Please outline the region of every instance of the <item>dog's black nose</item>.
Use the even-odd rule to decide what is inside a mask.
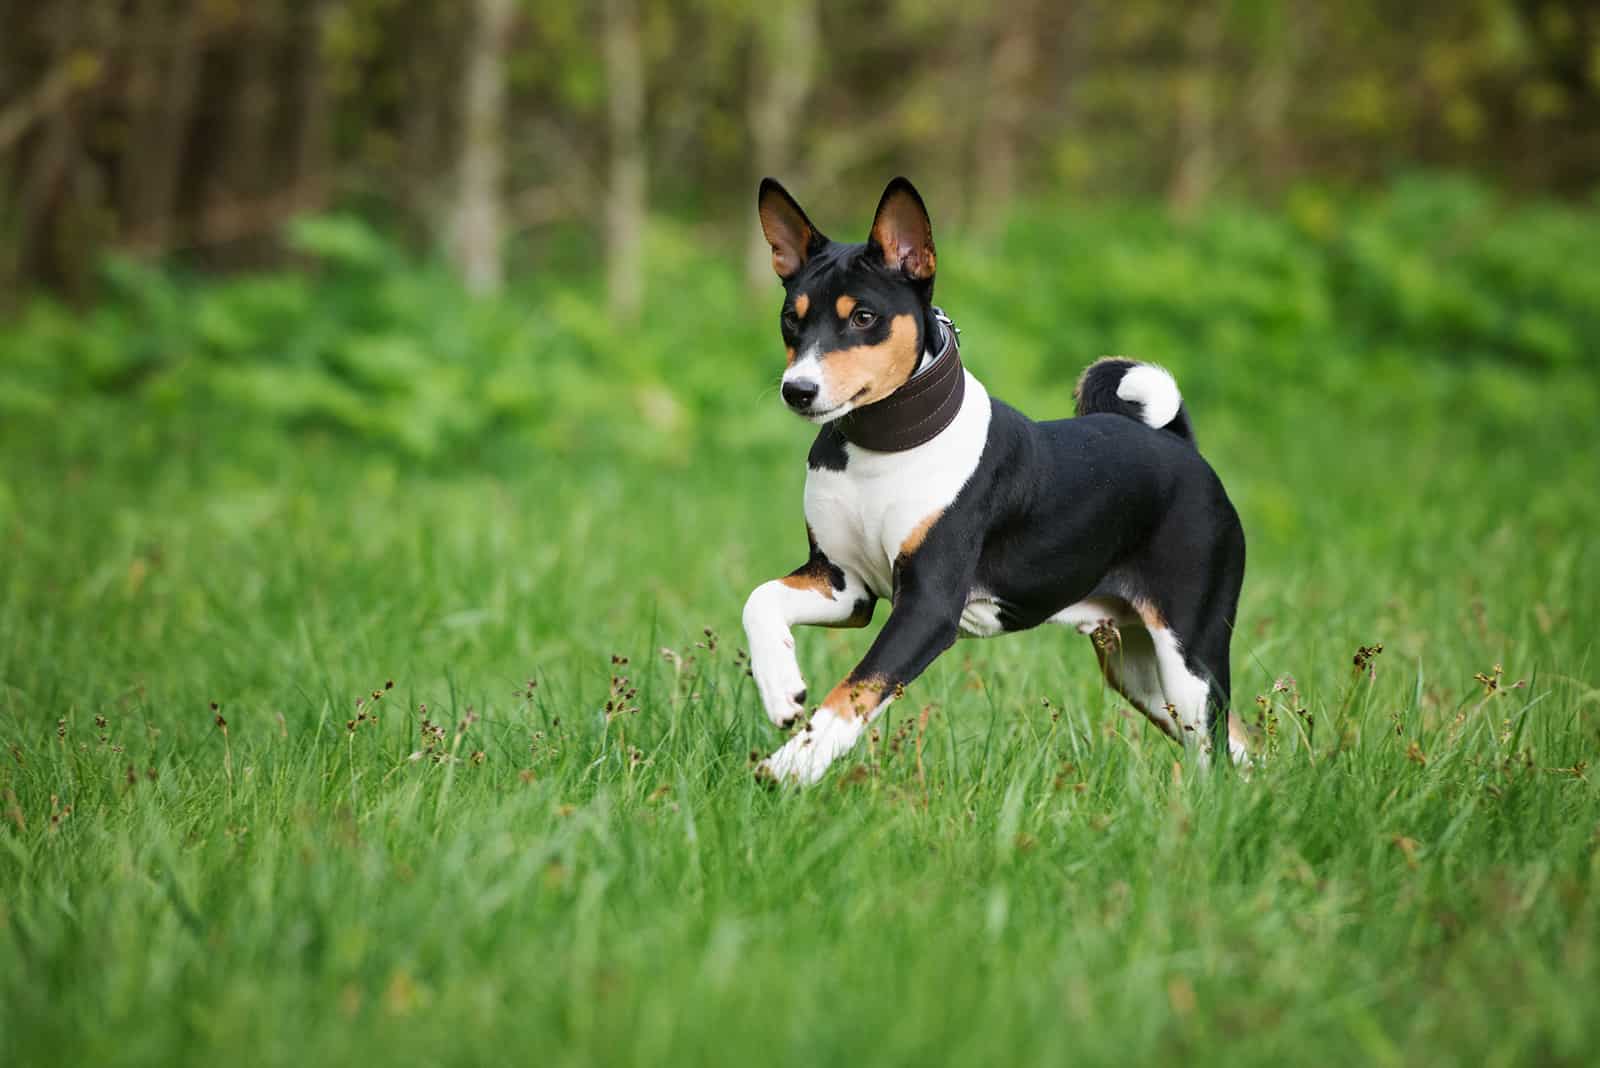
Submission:
[[[808,409],[819,393],[820,386],[815,382],[805,380],[787,381],[782,385],[781,392],[784,400],[792,408],[798,411]]]

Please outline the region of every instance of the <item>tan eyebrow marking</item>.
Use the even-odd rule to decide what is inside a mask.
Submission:
[[[858,303],[856,298],[848,295],[842,295],[836,299],[835,307],[837,313],[840,318],[847,318]]]
[[[810,299],[809,294],[801,294],[795,301],[794,306],[794,310],[797,317],[804,318],[809,310],[810,304]]]

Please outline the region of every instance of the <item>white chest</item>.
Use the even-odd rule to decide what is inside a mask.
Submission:
[[[886,598],[892,595],[892,567],[906,539],[918,526],[950,505],[976,469],[988,436],[992,405],[984,387],[968,372],[961,411],[944,431],[924,444],[903,452],[879,453],[846,444],[847,464],[843,471],[813,470],[808,474],[804,502],[805,516],[819,547],[832,563],[858,576],[875,595]]]

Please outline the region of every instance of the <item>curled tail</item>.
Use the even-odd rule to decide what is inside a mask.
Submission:
[[[1162,367],[1119,357],[1105,357],[1090,365],[1081,376],[1075,390],[1076,414],[1080,416],[1097,413],[1114,413],[1140,421],[1153,428],[1166,430],[1192,445],[1197,445],[1192,426],[1174,377]]]

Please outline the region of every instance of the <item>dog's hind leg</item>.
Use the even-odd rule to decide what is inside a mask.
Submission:
[[[1051,617],[1051,622],[1073,627],[1091,638],[1100,669],[1108,684],[1167,736],[1182,744],[1184,739],[1163,685],[1156,646],[1140,615],[1128,601],[1120,597],[1097,596],[1074,604]]]
[[[1150,632],[1142,625],[1135,624],[1113,630],[1103,628],[1091,634],[1098,663],[1107,682],[1167,736],[1182,744],[1183,735],[1162,683],[1157,649]]]

